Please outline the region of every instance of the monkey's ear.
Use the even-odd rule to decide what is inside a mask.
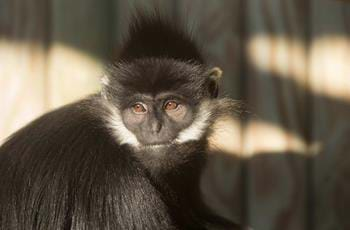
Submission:
[[[215,67],[209,70],[209,77],[210,81],[209,86],[209,91],[212,97],[214,98],[218,97],[218,95],[219,89],[218,91],[219,80],[221,79],[223,71],[218,67]]]

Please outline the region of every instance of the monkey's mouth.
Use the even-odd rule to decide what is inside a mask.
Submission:
[[[149,143],[145,144],[141,144],[140,148],[141,146],[141,148],[152,149],[156,149],[160,148],[169,147],[174,143],[170,141],[168,142],[153,143],[151,144]]]
[[[144,145],[144,147],[153,147],[151,148],[158,147],[163,147],[170,146],[171,143],[164,143],[160,144],[152,144]]]

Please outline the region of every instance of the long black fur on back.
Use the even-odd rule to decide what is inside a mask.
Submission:
[[[106,97],[97,94],[45,114],[11,136],[0,148],[0,230],[31,230],[41,230],[61,229],[65,230],[146,229],[236,229],[236,225],[215,215],[203,204],[199,190],[199,178],[205,159],[206,140],[186,143],[180,146],[173,146],[163,163],[155,161],[145,154],[135,152],[130,146],[119,144],[106,120],[111,116]],[[188,63],[203,64],[203,58],[190,37],[176,27],[161,20],[159,16],[147,17],[143,16],[132,23],[130,34],[121,53],[120,59],[121,63],[143,58],[167,58]],[[151,170],[158,163],[157,170]]]
[[[112,137],[100,117],[99,112],[104,109],[94,99],[90,98],[64,107],[43,116],[18,132],[5,144],[0,149],[0,229],[23,229],[27,230],[48,229],[152,229],[156,226],[165,229],[172,225],[171,220],[166,212],[167,208],[161,198],[160,194],[152,185],[142,168],[131,157],[130,152],[126,146],[119,146]]]

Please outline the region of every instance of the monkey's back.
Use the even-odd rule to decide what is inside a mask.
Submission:
[[[44,115],[17,132],[0,148],[0,229],[7,229],[152,229],[169,229],[173,228],[172,224],[160,195],[145,175],[142,168],[132,158],[127,147],[119,146],[110,134],[103,121],[95,113],[97,104],[90,98],[64,107]]]

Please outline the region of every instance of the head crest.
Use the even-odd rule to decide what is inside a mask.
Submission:
[[[122,61],[130,61],[134,59],[145,58],[170,58],[185,61],[193,61],[201,64],[204,62],[200,51],[190,35],[187,31],[180,29],[179,25],[163,17],[157,12],[146,14],[139,12],[133,16],[130,25],[128,35],[122,47],[119,59]]]

